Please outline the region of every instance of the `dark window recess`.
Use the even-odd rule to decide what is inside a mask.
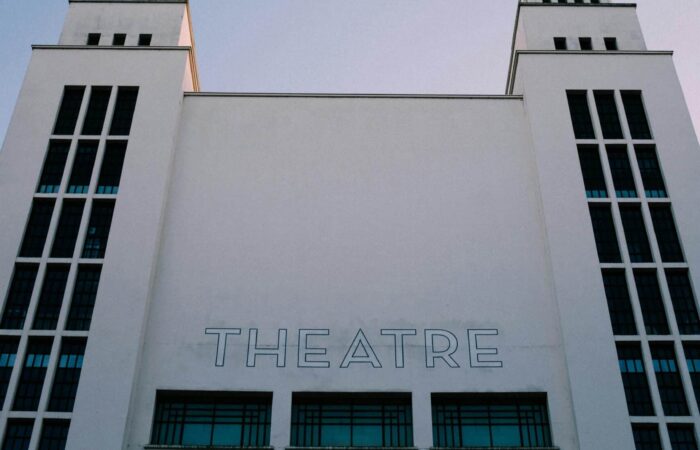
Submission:
[[[91,46],[95,46],[99,45],[101,34],[99,33],[89,33],[87,39],[87,45]]]
[[[665,335],[669,334],[669,328],[657,277],[656,272],[652,270],[634,270],[635,285],[637,290],[645,326],[646,333],[652,335]]]
[[[127,141],[108,141],[106,145],[105,152],[99,176],[96,194],[117,194],[119,190],[120,182],[127,145]]]
[[[74,133],[76,124],[80,110],[85,90],[85,86],[65,86],[63,97],[59,110],[53,134],[58,135],[71,135]]]
[[[2,409],[6,396],[11,376],[14,368],[19,341],[19,337],[0,337],[0,409]]]
[[[82,366],[86,343],[85,339],[73,339],[67,338],[62,341],[60,356],[54,379],[49,402],[48,411],[61,412],[72,412],[78,387]]]
[[[650,207],[650,213],[660,252],[662,261],[668,263],[685,261],[677,232],[670,205],[666,204],[659,204]]]
[[[195,392],[158,392],[152,437],[152,444],[158,445],[256,447],[269,447],[272,395],[264,393],[251,393],[239,394],[235,393]]]
[[[632,427],[636,450],[663,450],[659,433],[658,426],[654,424],[633,424]]]
[[[567,50],[567,41],[565,37],[554,37],[554,41],[555,49],[558,50]]]
[[[594,91],[594,97],[604,139],[622,139],[623,135],[616,105],[613,91]]]
[[[593,40],[589,37],[580,37],[579,39],[580,49],[586,51],[588,51],[593,50],[592,41]]]
[[[38,304],[37,307],[32,328],[36,330],[55,330],[62,303],[69,272],[70,265],[48,265],[45,275]]]
[[[692,424],[669,424],[668,426],[669,436],[673,450],[698,450],[697,442],[695,436],[694,428]]]
[[[593,146],[578,145],[578,154],[583,176],[584,184],[587,198],[607,198],[607,190],[601,163],[598,147]]]
[[[126,38],[126,34],[114,34],[113,39],[112,45],[117,46],[124,46],[125,44]]]
[[[618,49],[617,39],[614,37],[606,37],[604,39],[604,43],[607,51],[617,51]]]
[[[598,255],[601,263],[612,263],[621,262],[621,257],[614,224],[610,207],[610,205],[591,205],[589,207]]]
[[[432,394],[433,447],[447,447],[460,448],[481,447],[485,448],[506,447],[532,448],[549,447],[552,443],[545,395],[503,395],[477,394],[473,395],[459,394]]]
[[[607,302],[613,330],[615,335],[636,335],[637,331],[625,274],[623,270],[603,270],[602,274]]]
[[[3,442],[2,450],[28,450],[29,448],[34,423],[33,419],[8,419],[5,435]]]
[[[641,208],[638,204],[633,206],[620,206],[620,212],[623,226],[630,258],[630,261],[634,263],[653,262],[651,251],[642,214]]]
[[[87,111],[85,117],[82,130],[82,135],[100,135],[102,131],[106,115],[112,87],[92,87]]]
[[[632,198],[637,197],[637,194],[634,179],[628,155],[626,146],[620,146],[615,145],[606,147],[611,173],[617,198]]]
[[[644,366],[641,349],[639,343],[617,343],[617,347],[618,361],[621,373],[628,408],[630,416],[654,416],[654,410],[649,385]]]
[[[291,446],[306,447],[409,447],[413,446],[411,400],[410,395],[396,394],[316,394],[293,394],[292,403]]]
[[[59,220],[55,238],[53,244],[51,254],[51,258],[72,258],[74,251],[77,238],[85,202],[82,200],[64,200],[63,206]]]
[[[150,46],[152,41],[152,34],[140,34],[139,36],[138,45],[141,46]]]
[[[84,194],[88,193],[90,183],[92,174],[97,152],[98,143],[93,141],[80,141],[78,144],[77,152],[75,157],[69,182],[67,192],[73,194]]]
[[[22,371],[16,392],[13,406],[13,410],[18,411],[36,411],[38,407],[39,402],[49,361],[52,344],[52,338],[30,338],[29,341]]]
[[[71,304],[66,325],[66,330],[85,331],[89,330],[101,273],[101,266],[97,265],[81,265],[78,270],[78,274],[72,296]]]
[[[595,139],[595,135],[591,118],[586,91],[567,91],[567,96],[574,132],[576,139]]]
[[[34,286],[38,270],[38,265],[16,265],[5,303],[5,307],[0,325],[1,329],[22,329],[24,325]]]
[[[667,197],[667,193],[660,166],[654,146],[636,146],[635,149],[637,160],[646,196],[652,198],[663,198]]]
[[[82,258],[104,258],[108,241],[109,233],[111,225],[114,207],[114,201],[94,201],[82,253]]]
[[[70,420],[62,420],[46,419],[43,423],[38,450],[65,450],[68,433],[70,425]]]
[[[673,344],[661,343],[651,343],[650,346],[653,363],[662,404],[665,416],[684,416],[689,415],[689,411],[677,363]]]
[[[55,204],[55,200],[51,199],[34,199],[30,215],[19,254],[20,257],[41,257],[43,252]]]
[[[686,364],[688,369],[695,397],[698,404],[700,404],[700,342],[696,341],[692,342],[684,342],[683,345],[686,360]]]
[[[671,299],[673,306],[679,330],[681,334],[700,334],[700,319],[694,294],[689,279],[687,270],[678,270],[666,269],[666,277]]]
[[[651,133],[644,106],[642,99],[641,92],[636,91],[622,91],[621,96],[628,122],[631,136],[634,139],[641,139],[645,140],[652,139]]]
[[[114,112],[110,129],[110,135],[129,135],[131,127],[137,99],[138,93],[138,87],[119,87]]]
[[[37,193],[58,193],[63,175],[70,146],[70,141],[51,141],[49,146],[37,189]]]

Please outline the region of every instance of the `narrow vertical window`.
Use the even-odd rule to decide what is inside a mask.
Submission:
[[[49,264],[47,268],[43,283],[39,300],[34,318],[33,329],[38,330],[55,330],[64,296],[70,265],[57,265]]]
[[[637,197],[637,193],[626,146],[611,145],[606,147],[611,173],[617,198],[632,198]]]
[[[580,49],[584,51],[589,51],[593,50],[592,41],[593,40],[589,37],[580,37],[579,39]]]
[[[70,141],[59,141],[51,140],[49,146],[37,189],[37,193],[58,193],[63,175],[70,146]]]
[[[99,45],[101,34],[99,33],[89,33],[87,39],[86,44],[89,46],[95,46]]]
[[[120,182],[125,156],[127,145],[127,141],[108,141],[106,145],[105,152],[99,176],[96,194],[117,194],[119,190]]]
[[[618,362],[621,374],[630,416],[654,416],[654,410],[649,385],[644,366],[641,349],[639,343],[617,343]]]
[[[598,255],[601,263],[610,263],[621,262],[621,258],[614,224],[610,207],[610,205],[589,205],[590,212]]]
[[[673,344],[661,343],[652,343],[650,346],[653,363],[662,404],[665,415],[670,416],[684,416],[689,415],[689,409],[687,404],[680,374],[677,364]]]
[[[673,450],[698,450],[698,448],[694,428],[692,424],[669,424],[668,426],[669,436]]]
[[[554,40],[555,50],[567,50],[567,41],[565,37],[554,37]]]
[[[98,143],[93,141],[79,141],[77,151],[74,161],[70,178],[67,192],[74,194],[84,194],[88,193],[90,183],[97,152]]]
[[[688,369],[696,401],[700,406],[700,342],[694,342],[684,342],[683,345],[686,360],[686,364]]]
[[[4,329],[22,329],[24,325],[32,294],[38,270],[38,265],[30,264],[32,265],[16,265],[12,280],[10,284],[0,327]]]
[[[54,130],[54,135],[71,135],[74,133],[84,94],[85,90],[85,86],[65,86],[63,97],[59,110]]]
[[[622,91],[621,96],[628,122],[631,136],[634,139],[648,140],[652,139],[651,132],[642,99],[641,92],[635,91]]]
[[[611,51],[617,51],[618,49],[617,39],[614,37],[605,37],[604,40],[606,50]]]
[[[667,193],[660,166],[654,146],[635,146],[636,156],[642,180],[644,185],[645,195],[650,198],[667,198]]]
[[[700,319],[694,294],[689,279],[687,270],[680,270],[666,269],[666,278],[677,322],[680,334],[700,334]]]
[[[140,34],[139,36],[138,45],[141,46],[150,46],[151,44],[152,38],[152,34]]]
[[[637,331],[624,270],[603,270],[603,278],[606,297],[614,334],[617,335],[636,335]]]
[[[661,204],[650,207],[650,213],[657,240],[662,261],[667,263],[684,261],[683,253],[679,239],[670,205],[666,204]]]
[[[3,407],[12,373],[15,363],[19,341],[19,337],[0,337],[0,410]]]
[[[81,265],[78,270],[78,274],[73,292],[70,309],[66,326],[67,330],[85,331],[89,330],[99,284],[101,272],[101,266],[97,265]]]
[[[623,136],[613,91],[594,91],[594,97],[604,139],[622,139]]]
[[[579,159],[582,171],[587,198],[607,198],[607,190],[602,168],[598,147],[596,146],[578,145],[578,151]]]
[[[567,91],[567,96],[574,132],[576,139],[595,139],[595,135],[591,118],[586,91]]]
[[[21,257],[41,257],[43,252],[54,208],[55,200],[51,199],[35,199],[33,203],[19,255]]]
[[[668,322],[657,278],[656,272],[652,270],[634,270],[635,284],[637,291],[647,334],[654,335],[665,335],[669,334],[669,329]]]
[[[66,445],[68,433],[70,425],[70,420],[45,419],[43,423],[38,450],[64,450]]]
[[[82,135],[100,135],[102,131],[112,88],[110,87],[92,87],[87,111],[85,117],[82,130]]]
[[[631,206],[620,206],[620,212],[623,226],[631,262],[635,263],[646,262],[653,262],[652,255],[641,210],[641,206],[637,205]]]
[[[82,200],[64,200],[63,205],[52,248],[51,255],[52,258],[72,258],[74,251],[77,238],[85,202]]]
[[[118,33],[119,34],[114,34],[113,39],[112,45],[117,46],[124,46],[125,44],[126,38],[126,34]]]
[[[13,406],[13,410],[18,411],[36,411],[39,403],[50,356],[52,344],[52,338],[29,338],[29,341],[23,367],[17,387]]]
[[[131,127],[137,99],[138,93],[138,87],[119,87],[116,102],[115,108],[110,129],[110,135],[129,135]]]
[[[104,258],[108,241],[109,233],[111,225],[114,207],[114,201],[94,201],[82,254],[82,258]]]
[[[659,433],[658,426],[653,424],[633,424],[632,427],[636,450],[663,450]]]
[[[34,421],[31,419],[8,419],[5,435],[3,442],[2,450],[28,450],[32,434]]]
[[[60,412],[72,412],[75,400],[81,372],[86,343],[85,339],[71,339],[65,338],[62,343],[60,355],[51,392],[48,409],[49,411]]]

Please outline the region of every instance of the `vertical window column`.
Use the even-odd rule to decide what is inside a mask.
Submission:
[[[77,239],[85,203],[85,200],[64,200],[62,209],[51,253],[51,258],[72,258],[74,253],[76,241]]]
[[[686,399],[679,370],[677,365],[673,343],[650,343],[651,354],[653,359],[654,369],[664,412],[668,416],[684,416],[689,415],[689,411]]]
[[[2,337],[0,340],[0,410],[3,407],[12,373],[14,368],[19,342],[19,337]]]
[[[625,392],[629,413],[632,416],[651,416],[655,415],[648,381],[644,366],[640,344],[638,343],[617,343],[617,348],[618,360]]]
[[[49,411],[64,412],[72,412],[77,392],[83,361],[86,343],[86,339],[75,339],[65,338],[62,342],[58,364],[55,375],[48,408]]]
[[[574,132],[576,139],[595,139],[595,135],[590,112],[586,91],[567,91],[567,96]]]
[[[59,265],[49,264],[47,268],[39,300],[34,318],[33,329],[38,330],[55,330],[57,324],[61,308],[70,269],[70,265]]]
[[[65,86],[64,91],[63,98],[60,106],[55,125],[53,135],[73,135],[80,111],[85,90],[85,86]]]
[[[13,410],[18,411],[36,411],[38,407],[42,391],[50,356],[53,338],[30,338],[28,344],[22,371],[15,395]]]
[[[24,325],[32,295],[38,271],[38,265],[32,264],[20,264],[16,265],[5,304],[2,319],[0,322],[0,328],[7,329],[22,329]]]

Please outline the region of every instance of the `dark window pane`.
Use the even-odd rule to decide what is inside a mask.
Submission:
[[[657,276],[655,271],[637,270],[634,273],[635,283],[637,290],[643,317],[645,324],[646,333],[652,335],[665,335],[669,334],[669,330],[668,323],[658,282]]]
[[[108,141],[106,147],[98,182],[96,194],[118,194],[120,182],[127,145],[127,141]]]
[[[676,270],[666,269],[666,277],[671,298],[679,330],[681,334],[700,334],[700,319],[694,294],[689,279],[687,270]]]
[[[586,92],[584,91],[567,91],[567,95],[572,122],[576,139],[594,139],[595,137]]]
[[[689,415],[689,410],[687,404],[679,370],[677,364],[673,344],[659,343],[652,343],[650,346],[658,386],[664,412],[668,416],[682,416]]]
[[[642,99],[640,92],[624,91],[621,94],[622,99],[629,126],[631,137],[634,139],[650,139],[652,138]]]
[[[700,404],[700,342],[684,342],[683,345],[685,354],[686,362],[697,404]]]
[[[66,442],[71,420],[52,420],[48,419],[44,420],[38,450],[65,450]]]
[[[654,416],[654,410],[647,378],[642,357],[641,349],[639,343],[617,343],[617,348],[618,360],[630,416]]]
[[[55,141],[51,140],[42,171],[37,191],[39,193],[55,193],[59,192],[60,186],[62,179],[70,146],[70,141]]]
[[[82,135],[100,135],[102,131],[106,114],[112,87],[93,87],[91,93],[85,118],[82,131]]]
[[[586,51],[594,50],[593,49],[592,42],[591,38],[587,37],[582,37],[580,38],[579,39],[580,49]]]
[[[621,258],[611,211],[609,205],[589,205],[595,240],[600,263],[610,263],[621,262]]]
[[[19,255],[21,257],[41,257],[43,252],[55,204],[55,200],[51,199],[35,199],[33,203]]]
[[[616,270],[603,270],[603,278],[607,302],[613,329],[614,335],[633,335],[637,334],[636,326],[626,279],[624,271]]]
[[[635,263],[640,262],[653,262],[651,251],[648,239],[640,206],[635,204],[634,206],[620,206],[620,212],[623,226],[626,238],[627,245],[631,262]]]
[[[650,212],[661,256],[662,262],[683,262],[684,258],[670,205],[666,204],[661,204],[650,207]]]
[[[88,36],[87,41],[87,45],[91,46],[95,46],[99,45],[101,35],[99,34],[101,33],[89,33]]]
[[[82,254],[82,258],[104,258],[110,230],[114,207],[114,201],[94,201]]]
[[[613,91],[594,91],[594,97],[604,139],[622,139],[623,136]]]
[[[97,151],[98,142],[86,141],[79,141],[77,151],[74,161],[67,192],[70,193],[84,194],[88,192]]]
[[[607,146],[608,158],[617,198],[632,198],[637,197],[637,193],[629,159],[628,156],[626,146]]]
[[[692,424],[669,424],[668,428],[670,440],[672,445],[672,450],[698,450],[698,448],[695,436],[694,428]]]
[[[75,286],[73,292],[70,309],[66,326],[66,330],[72,330],[85,331],[89,330],[101,273],[101,266],[97,265],[81,265],[79,268]]]
[[[635,442],[636,450],[663,450],[657,425],[651,424],[633,424],[633,434]]]
[[[112,45],[117,46],[121,46],[125,45],[126,38],[126,34],[114,34],[113,39]]]
[[[554,39],[555,49],[558,50],[567,50],[567,42],[565,37],[555,37]]]
[[[598,148],[597,146],[580,146],[578,148],[579,159],[583,175],[584,184],[586,191],[587,198],[603,198],[607,197],[607,190],[602,168]]]
[[[0,410],[3,407],[7,392],[8,387],[15,363],[19,341],[19,337],[0,337]]]
[[[78,387],[83,361],[86,343],[85,339],[75,339],[65,338],[62,343],[60,355],[51,392],[48,410],[56,412],[72,412]]]
[[[654,146],[635,146],[637,160],[642,180],[644,185],[645,195],[651,198],[663,198],[667,197],[667,193],[660,166]]]
[[[54,330],[56,327],[62,303],[69,272],[70,265],[48,265],[46,271],[39,301],[34,319],[33,329],[44,330]]]
[[[13,277],[8,292],[0,328],[7,329],[22,329],[24,325],[34,286],[38,270],[38,265],[16,265]]]
[[[13,410],[18,411],[36,411],[38,406],[50,357],[52,342],[52,338],[30,338],[18,386],[16,392],[13,406]]]
[[[32,433],[34,420],[30,419],[8,419],[2,450],[28,450]]]
[[[135,108],[138,94],[138,87],[119,87],[116,102],[115,109],[112,120],[110,131],[110,135],[129,135]]]
[[[78,234],[84,206],[84,201],[80,200],[65,200],[63,206],[59,220],[55,238],[52,248],[51,257],[56,258],[72,258]]]
[[[614,51],[618,50],[617,39],[614,37],[605,37],[604,40],[606,50],[613,51]]]
[[[85,90],[85,86],[65,86],[63,97],[59,110],[54,130],[54,135],[72,135],[74,132]]]
[[[138,45],[141,46],[150,46],[151,44],[152,39],[152,35],[150,34],[140,34],[139,37]]]

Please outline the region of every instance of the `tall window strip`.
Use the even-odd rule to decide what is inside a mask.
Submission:
[[[651,132],[647,118],[642,98],[641,92],[637,91],[622,91],[621,96],[627,118],[628,123],[631,136],[634,139],[647,140],[652,139]]]
[[[51,258],[72,258],[74,251],[84,207],[86,201],[82,200],[64,200],[62,209],[51,252]]]
[[[101,273],[101,266],[97,265],[80,265],[78,271],[78,273],[73,291],[71,303],[65,330],[84,331],[89,330]]]
[[[533,448],[550,447],[552,443],[546,400],[545,396],[533,395],[499,395],[433,394],[432,399],[433,447],[469,448],[474,447],[487,448],[504,447]]]
[[[655,148],[654,146],[645,145],[641,146],[635,146],[636,157],[642,180],[644,186],[645,196],[649,198],[665,198],[668,196]]]
[[[632,427],[636,450],[663,450],[660,436],[657,424],[633,424]]]
[[[33,419],[8,419],[3,442],[2,450],[28,450],[30,443],[33,429],[34,421]]]
[[[38,265],[30,264],[16,264],[13,276],[8,292],[2,318],[0,322],[0,328],[7,329],[23,329],[32,295],[38,271]]]
[[[650,213],[660,252],[662,261],[667,263],[684,262],[684,258],[673,215],[670,204],[658,204],[656,205],[650,205]]]
[[[680,373],[679,372],[674,349],[672,343],[657,343],[650,343],[651,353],[658,387],[664,412],[668,416],[685,416],[689,415],[689,411],[685,396]]]
[[[82,102],[85,90],[85,86],[65,86],[63,96],[59,109],[53,133],[55,135],[71,135],[74,133]]]
[[[83,125],[82,132],[83,135],[100,135],[102,132],[112,88],[110,87],[92,87],[88,106]]]
[[[77,152],[75,157],[69,182],[67,192],[71,194],[84,194],[88,193],[90,183],[97,152],[98,142],[94,141],[80,141],[78,144]]]
[[[606,139],[623,139],[623,135],[613,91],[594,91],[594,96],[603,136]]]
[[[637,330],[624,270],[603,270],[602,274],[607,302],[614,334],[617,335],[637,335]]]
[[[637,291],[644,321],[646,333],[650,335],[667,335],[670,333],[666,314],[656,273],[654,270],[634,270],[635,284]]]
[[[120,186],[120,182],[127,145],[127,141],[108,141],[106,145],[105,152],[99,176],[96,194],[117,194]]]
[[[583,176],[584,184],[587,198],[607,198],[607,190],[598,148],[598,146],[578,145],[578,154]]]
[[[38,330],[55,330],[58,320],[62,304],[68,277],[70,265],[57,265],[49,264],[46,271],[39,300],[34,318],[33,329]]]
[[[129,135],[131,127],[137,99],[138,95],[138,87],[119,87],[117,95],[116,103],[109,134],[113,136],[124,136]]]
[[[13,410],[18,411],[36,411],[38,407],[49,361],[53,338],[29,338],[24,363],[15,395],[13,406]]]
[[[589,207],[597,250],[600,262],[603,263],[617,263],[622,261],[610,206],[609,204],[601,205],[590,204]]]
[[[51,194],[60,192],[59,191],[70,147],[70,141],[61,141],[51,140],[49,146],[42,170],[37,190],[38,193],[46,193]]]
[[[653,262],[653,259],[640,204],[620,206],[620,212],[628,249],[630,261],[634,263]]]
[[[91,213],[86,237],[82,253],[82,258],[104,258],[106,250],[114,209],[114,201],[94,201]]]
[[[567,96],[574,132],[576,139],[595,139],[595,134],[591,118],[586,91],[567,91]]]
[[[630,416],[651,416],[655,415],[648,381],[642,356],[641,348],[639,343],[616,343],[619,366],[623,383],[628,408]]]
[[[55,200],[51,199],[34,199],[19,254],[20,257],[41,257],[43,252],[55,204]]]
[[[690,281],[688,271],[684,269],[667,269],[665,272],[671,299],[680,333],[688,335],[693,334],[700,334],[700,319],[696,301]]]
[[[668,429],[670,441],[672,446],[672,450],[698,450],[698,446],[696,440],[694,428],[692,424],[669,424]]]
[[[4,336],[0,338],[0,409],[2,409],[4,404],[11,376],[14,368],[19,341],[19,337],[10,337]]]
[[[49,402],[48,411],[59,412],[72,412],[77,392],[83,361],[86,343],[86,339],[78,339],[64,338],[61,347],[60,355],[54,379]]]
[[[606,147],[612,177],[616,195],[619,198],[632,198],[637,197],[637,193],[630,162],[628,156],[626,146],[610,145]]]
[[[70,424],[70,420],[45,419],[42,426],[41,435],[39,443],[38,450],[64,450],[65,448]]]
[[[696,401],[696,402],[700,407],[700,341],[691,341],[682,343],[686,359],[686,363],[689,373]]]

